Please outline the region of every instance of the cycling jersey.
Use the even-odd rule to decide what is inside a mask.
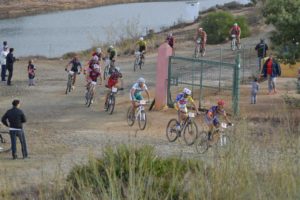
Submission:
[[[181,93],[177,95],[175,102],[179,104],[179,108],[177,107],[178,105],[176,104],[176,108],[183,112],[187,112],[187,103],[190,102],[190,103],[194,103],[194,101],[192,97],[190,96],[184,97],[184,93]]]
[[[112,88],[114,86],[118,83],[118,79],[122,77],[122,74],[115,68],[110,68],[108,73],[110,76],[108,80],[108,85],[107,83],[108,88]]]
[[[133,100],[142,100],[143,98],[141,94],[143,91],[147,91],[148,89],[145,83],[143,88],[142,89],[139,85],[139,83],[135,83],[132,87],[132,89],[133,89],[135,90],[134,95],[134,96],[130,98]],[[131,94],[130,95],[131,97]]]
[[[234,25],[231,29],[231,34],[238,35],[240,35],[240,31],[241,31],[239,26],[235,27]]]
[[[166,39],[166,40],[169,45],[169,46],[173,48],[174,44],[174,37],[172,36],[168,36]]]
[[[112,60],[116,55],[117,54],[115,49],[110,49],[112,50],[108,50],[109,55],[109,59]]]
[[[90,71],[89,75],[89,79],[92,81],[97,82],[97,79],[100,75],[101,74],[97,71],[94,70]]]
[[[221,115],[219,114],[225,115],[225,111],[224,109],[222,110],[218,110],[218,106],[212,106],[207,112],[205,116],[205,120],[206,124],[210,125],[211,124],[215,125],[219,124],[218,116]]]
[[[82,66],[80,62],[78,61],[72,60],[68,63],[72,65],[71,70],[71,71],[78,72],[79,72]]]
[[[139,40],[137,43],[140,47],[142,47],[140,46],[146,47],[146,42],[144,41]]]

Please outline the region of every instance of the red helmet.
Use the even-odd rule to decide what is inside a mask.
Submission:
[[[220,105],[224,106],[225,102],[225,101],[221,99],[219,100],[218,100],[217,104]]]

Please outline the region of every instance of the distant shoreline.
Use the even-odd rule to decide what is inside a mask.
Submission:
[[[96,7],[113,5],[120,4],[135,3],[158,2],[179,1],[183,0],[88,0],[90,1],[80,0],[75,1],[73,0],[42,0],[38,1],[26,0],[22,0],[22,3],[18,2],[18,1],[6,3],[4,2],[0,2],[0,19],[5,19],[16,18],[25,16],[29,16],[48,13],[62,11],[82,9],[94,8]]]

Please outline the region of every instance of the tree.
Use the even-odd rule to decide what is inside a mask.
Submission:
[[[238,23],[241,28],[242,31],[241,38],[249,36],[250,32],[245,18],[240,16],[238,17],[234,17],[231,13],[223,11],[218,11],[220,12],[215,12],[211,13],[206,16],[201,20],[201,24],[204,30],[206,31],[207,35],[207,42],[211,44],[216,44],[224,42],[228,38],[230,29],[236,21]]]
[[[263,14],[266,19],[266,24],[273,24],[276,29],[272,34],[271,41],[277,53],[279,58],[282,58],[285,62],[293,64],[300,59],[300,49],[299,45],[300,39],[300,0],[266,0],[263,7]]]

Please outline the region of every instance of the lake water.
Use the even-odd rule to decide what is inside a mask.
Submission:
[[[67,11],[16,18],[17,19],[8,19],[0,20],[0,41],[7,40],[10,47],[14,47],[16,56],[40,55],[50,57],[56,57],[68,52],[84,50],[96,45],[97,44],[106,42],[113,43],[118,39],[126,37],[142,35],[149,29],[153,29],[157,31],[164,27],[174,25],[174,23],[192,21],[198,16],[198,12],[208,8],[217,4],[222,4],[233,0],[200,0],[197,4],[189,4],[185,2],[164,2],[142,3],[124,4],[100,7],[89,9]],[[250,0],[237,0],[241,3],[248,3]]]

